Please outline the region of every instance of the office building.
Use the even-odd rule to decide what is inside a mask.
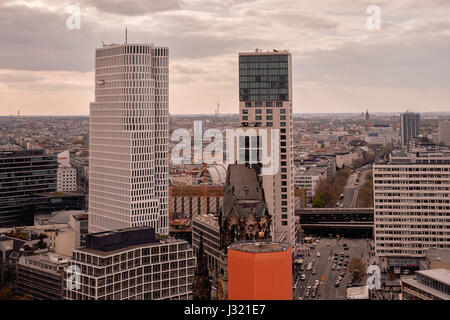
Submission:
[[[295,233],[296,219],[294,213],[294,196],[293,147],[292,64],[292,54],[285,50],[265,52],[258,49],[254,52],[239,53],[239,107],[241,128],[247,130],[254,130],[258,136],[261,129],[265,129],[268,137],[267,146],[271,146],[272,142],[271,137],[272,130],[279,130],[279,150],[273,150],[274,154],[278,151],[278,157],[271,160],[278,162],[274,167],[279,167],[274,174],[266,174],[262,176],[265,198],[272,221],[273,230],[272,235],[274,241],[291,243],[295,242]],[[247,163],[261,162],[260,152],[270,153],[262,149],[260,140],[250,140],[248,136],[239,140],[237,153],[241,161]]]
[[[169,227],[168,222],[168,69],[168,48],[154,46],[150,44],[110,44],[96,50],[95,73],[95,101],[90,104],[89,181],[89,232],[97,232],[139,226],[151,226],[160,234],[167,235]]]
[[[71,166],[70,161],[70,154],[68,150],[62,152],[57,155],[58,166],[57,175],[57,192],[68,192],[77,190],[77,170]]]
[[[425,259],[427,248],[450,248],[450,218],[449,214],[450,206],[450,154],[440,153],[406,153],[402,151],[392,153],[390,159],[384,163],[376,163],[373,168],[374,180],[374,226],[376,255],[388,258],[388,266],[398,273],[403,268],[417,268],[421,259]]]
[[[394,137],[394,130],[392,126],[379,124],[370,128],[370,131],[368,136],[367,137],[366,142],[370,144],[376,144],[385,146],[394,144],[393,143]]]
[[[57,170],[57,191],[60,192],[65,192],[76,191],[77,189],[77,185],[76,170],[75,168],[59,165],[58,169]]]
[[[206,257],[208,266],[210,270],[216,271],[216,272],[220,270],[221,262],[223,259],[223,252],[221,252],[220,243],[220,234],[219,217],[212,215],[198,215],[193,219],[192,232],[192,245],[195,252],[198,252],[200,245],[200,241],[201,235],[203,238],[204,253]]]
[[[153,227],[136,227],[108,232],[93,233],[86,236],[86,246],[74,250],[73,257],[69,262],[69,267],[72,266],[73,270],[79,270],[79,278],[65,287],[65,298],[69,300],[159,300],[164,299],[183,300],[192,298],[192,286],[196,261],[192,249],[186,241],[173,239],[161,240],[156,237]],[[71,275],[67,272],[66,279]]]
[[[316,188],[318,184],[321,179],[327,179],[327,167],[312,167],[298,166],[295,171],[294,180],[294,184],[295,188],[302,189],[306,189],[307,193],[307,197],[308,201],[312,201]]]
[[[51,155],[47,155],[41,150],[32,150],[30,151],[0,151],[0,227],[6,227],[26,225],[33,225],[34,221],[34,206],[38,197],[37,193],[55,192],[57,187],[57,163],[56,156]]]
[[[64,270],[68,264],[69,257],[53,253],[42,254],[27,256],[21,256],[17,264],[17,271],[16,290],[19,295],[25,295],[36,300],[63,300],[64,294]]]
[[[409,140],[418,136],[419,136],[420,132],[420,114],[416,113],[408,112],[401,114],[400,120],[401,130],[401,140],[402,146],[405,146]]]
[[[402,300],[450,300],[450,270],[446,269],[432,269],[430,270],[424,270],[416,271],[415,277],[406,277],[401,279],[402,287]]]
[[[89,215],[87,214],[80,213],[76,214],[72,214],[69,219],[69,225],[71,226],[75,233],[75,248],[82,247],[86,245],[86,236],[88,233],[88,223]]]
[[[445,120],[447,121],[440,121],[439,124],[439,143],[442,143],[449,147],[450,147],[450,120]]]

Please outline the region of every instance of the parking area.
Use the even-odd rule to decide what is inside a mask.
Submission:
[[[341,300],[346,299],[346,289],[352,278],[347,269],[350,259],[360,259],[365,262],[369,256],[369,248],[367,239],[337,239],[322,238],[313,245],[312,243],[298,244],[297,249],[298,258],[303,260],[301,264],[294,264],[294,282],[293,286],[294,294],[294,299],[335,300]]]

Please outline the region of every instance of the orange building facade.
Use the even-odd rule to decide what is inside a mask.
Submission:
[[[239,242],[231,245],[228,249],[228,300],[293,300],[292,277],[292,247],[287,245],[269,242]]]

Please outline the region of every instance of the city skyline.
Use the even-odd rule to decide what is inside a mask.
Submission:
[[[289,49],[294,58],[293,79],[294,113],[366,112],[404,112],[409,109],[415,112],[430,111],[447,112],[450,95],[450,65],[441,59],[449,55],[450,22],[445,13],[450,4],[436,0],[418,4],[411,0],[399,1],[394,4],[384,0],[377,4],[382,12],[380,30],[368,30],[367,25],[369,1],[339,1],[339,5],[333,2],[255,0],[215,1],[192,0],[141,3],[133,0],[126,7],[117,2],[108,3],[92,0],[80,1],[80,29],[69,30],[66,25],[71,13],[66,12],[70,3],[52,0],[16,1],[1,0],[0,4],[2,53],[0,65],[0,116],[16,115],[19,109],[22,115],[86,115],[94,94],[92,83],[94,77],[93,50],[103,42],[125,43],[125,27],[128,27],[128,43],[158,43],[171,48],[170,113],[213,114],[219,100],[222,113],[238,113],[238,51]]]

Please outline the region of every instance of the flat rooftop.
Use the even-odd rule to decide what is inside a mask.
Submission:
[[[202,214],[193,218],[193,221],[198,221],[202,223],[206,224],[212,227],[219,228],[219,216]]]
[[[430,248],[427,251],[427,258],[431,259],[432,260],[436,260],[442,262],[450,263],[450,249]]]
[[[419,274],[447,285],[450,286],[450,270],[446,269],[430,269],[428,270],[424,270],[416,271],[416,274]]]
[[[266,242],[260,241],[262,242],[238,242],[234,243],[227,248],[234,250],[235,250],[252,253],[264,253],[277,252],[286,251],[290,246],[285,244],[272,242]]]

